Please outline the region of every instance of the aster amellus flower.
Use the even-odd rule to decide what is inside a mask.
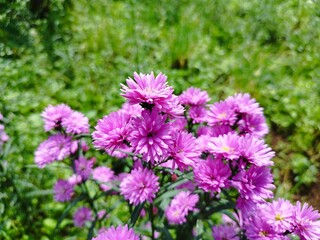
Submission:
[[[165,158],[169,149],[169,145],[172,144],[172,139],[170,131],[170,124],[166,124],[166,115],[161,115],[157,109],[153,109],[151,112],[147,110],[142,111],[140,118],[134,118],[132,121],[133,129],[129,138],[129,139],[134,150],[136,154],[141,154],[144,160],[151,163],[158,162]]]
[[[231,225],[229,225],[223,224],[225,225],[221,225],[213,226],[212,229],[212,236],[213,236],[215,240],[240,240],[240,238],[237,234],[235,227]]]
[[[259,102],[258,104],[255,99],[251,98],[251,97],[249,94],[245,93],[246,94],[240,93],[238,94],[236,94],[233,96],[228,97],[225,101],[228,105],[232,107],[237,113],[248,114],[261,114],[263,113],[263,109],[259,106]]]
[[[86,117],[81,113],[76,111],[72,111],[67,117],[62,118],[61,122],[62,128],[63,126],[66,130],[66,133],[79,134],[89,133],[89,121],[87,117]]]
[[[73,146],[76,142],[73,142],[71,137],[60,134],[56,134],[51,136],[45,141],[40,144],[35,153],[35,161],[37,165],[41,168],[44,168],[47,164],[51,163],[56,160],[60,161],[64,159],[69,156],[72,152]]]
[[[95,127],[96,131],[94,131],[92,135],[93,139],[93,145],[98,149],[102,149],[106,151],[111,151],[111,153],[117,149],[125,149],[127,146],[127,139],[131,130],[130,129],[130,116],[122,111],[116,111],[118,112],[113,112],[99,120],[97,126]]]
[[[236,122],[237,118],[236,112],[232,106],[226,102],[225,101],[221,101],[216,103],[215,103],[209,107],[209,109],[207,113],[207,119],[208,123],[210,126],[221,125],[227,125],[231,126]]]
[[[44,121],[45,126],[44,124],[45,131],[49,131],[54,129],[56,128],[60,128],[62,123],[63,119],[67,118],[72,112],[72,109],[68,106],[64,104],[60,104],[56,106],[49,105],[44,111],[41,115]]]
[[[82,208],[76,209],[78,210],[74,213],[73,218],[74,225],[77,227],[84,227],[86,222],[90,222],[94,220],[92,212],[90,208],[84,207],[80,207]]]
[[[165,215],[167,219],[170,224],[182,224],[186,222],[187,220],[186,218],[189,212],[192,211],[196,210],[195,206],[199,200],[199,196],[196,194],[190,194],[192,193],[188,191],[184,191],[179,193],[172,199],[172,200],[170,204],[166,209],[165,211]]]
[[[66,180],[59,179],[56,183],[54,187],[54,199],[59,202],[63,202],[70,201],[74,194],[74,185],[70,183]]]
[[[79,159],[75,160],[75,168],[76,172],[80,177],[81,175],[82,180],[84,180],[88,179],[92,171],[92,168],[94,164],[94,162],[93,160],[89,160],[83,157],[79,157]]]
[[[99,185],[102,191],[107,191],[111,189],[111,182],[114,178],[114,173],[110,168],[103,166],[99,166],[101,167],[96,167],[92,172],[92,178],[100,183],[100,185]]]
[[[111,226],[110,228],[101,230],[98,235],[97,237],[93,238],[93,240],[137,240],[141,239],[138,237],[140,236],[135,234],[133,229],[129,229],[127,225],[123,226],[119,225],[118,227]]]
[[[200,188],[207,192],[220,192],[222,188],[228,188],[230,184],[228,179],[231,175],[231,171],[229,167],[225,164],[223,162],[221,159],[207,159],[209,160],[205,160],[199,161],[199,162],[197,166],[194,170],[194,178],[195,182],[198,186]]]
[[[248,133],[258,138],[261,138],[265,136],[269,131],[268,127],[266,123],[265,116],[264,118],[263,114],[250,114],[242,116],[242,118],[239,122],[239,129],[242,134]]]
[[[129,200],[130,204],[137,205],[145,201],[152,202],[156,195],[159,189],[159,185],[158,178],[151,170],[140,168],[131,171],[131,173],[125,176],[120,185],[120,189],[121,195],[123,195],[126,200]]]
[[[205,105],[210,101],[210,97],[209,97],[207,92],[202,90],[198,88],[191,87],[186,90],[180,95],[178,96],[179,98],[180,103],[184,105],[201,106]]]

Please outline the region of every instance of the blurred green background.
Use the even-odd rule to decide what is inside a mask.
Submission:
[[[177,95],[190,86],[198,87],[209,92],[213,103],[237,92],[249,92],[264,108],[270,131],[267,141],[277,153],[273,170],[277,187],[276,196],[305,201],[320,209],[319,173],[320,145],[320,1],[316,0],[199,0],[195,1],[145,0],[98,0],[94,1],[76,0],[0,0],[0,110],[5,117],[6,131],[11,138],[1,163],[0,176],[0,239],[48,239],[66,205],[54,203],[51,193],[52,186],[59,175],[54,168],[38,169],[33,162],[35,148],[46,138],[40,114],[48,104],[65,103],[89,117],[92,126],[104,115],[117,109],[124,101],[119,95],[120,83],[124,83],[126,78],[132,76],[134,71],[146,73],[162,71],[167,76]],[[76,236],[68,239],[81,239],[83,232],[72,227],[71,220],[65,222],[60,234],[62,240],[69,236]]]

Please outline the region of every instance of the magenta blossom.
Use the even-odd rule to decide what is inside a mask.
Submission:
[[[159,185],[158,178],[151,170],[140,168],[131,171],[131,173],[125,176],[120,185],[120,191],[126,200],[129,200],[130,204],[136,205],[136,206],[145,201],[152,202],[156,195],[159,189]]]
[[[114,226],[109,227],[111,228],[100,230],[98,236],[94,238],[92,239],[94,240],[140,240],[139,235],[137,235],[135,234],[133,229],[129,229],[127,225],[123,226],[119,225],[116,229]]]
[[[74,225],[81,228],[84,227],[86,222],[90,222],[94,220],[91,209],[90,209],[86,207],[82,207],[78,209],[76,209],[78,210],[74,213],[73,218]]]
[[[87,160],[86,158],[82,157],[78,158],[80,159],[75,160],[75,169],[77,174],[81,176],[82,180],[84,180],[88,179],[91,174],[92,170],[92,169],[94,162],[93,160]]]
[[[235,227],[231,225],[219,225],[212,227],[212,236],[213,236],[215,240],[240,240],[240,238],[237,234]]]
[[[214,154],[215,156],[220,157],[224,157],[224,158],[233,160],[239,158],[240,154],[240,138],[237,134],[233,133],[227,133],[229,134],[222,135],[218,137],[214,137],[209,141],[207,145],[210,152]]]
[[[49,105],[44,111],[43,111],[41,115],[44,121],[45,127],[44,125],[45,131],[49,131],[54,129],[56,128],[60,128],[61,126],[62,121],[66,118],[72,113],[72,109],[68,106],[64,104],[60,104],[56,106]]]
[[[192,106],[189,108],[188,115],[191,120],[192,118],[192,120],[194,124],[198,123],[202,123],[206,121],[207,119],[207,111],[205,107],[201,106]]]
[[[114,173],[110,168],[103,166],[102,166],[95,168],[92,172],[92,178],[100,183],[100,185],[99,185],[102,191],[106,191],[110,190],[112,186],[111,182],[114,178]]]
[[[247,133],[251,134],[256,137],[261,138],[269,132],[268,126],[267,126],[265,118],[263,115],[264,114],[249,114],[251,115],[246,115],[241,118],[243,119],[239,121],[239,129],[242,134]]]
[[[249,94],[245,93],[246,94],[239,93],[229,97],[224,101],[235,110],[235,112],[243,114],[262,114],[263,112],[263,110],[256,101],[255,99],[251,98],[251,96]]]
[[[236,122],[237,118],[236,112],[234,110],[228,103],[224,101],[220,101],[210,106],[210,107],[207,114],[207,119],[208,123],[210,126],[221,125],[227,125],[231,126]]]
[[[182,224],[186,222],[187,221],[186,216],[188,215],[189,211],[194,211],[196,210],[195,206],[199,200],[199,196],[195,194],[191,194],[191,192],[187,191],[183,191],[176,195],[172,200],[169,206],[167,207],[165,211],[165,215],[168,220],[169,224]]]
[[[205,91],[201,91],[201,89],[191,87],[186,90],[179,96],[179,100],[181,104],[185,105],[202,106],[206,104],[210,101],[210,97],[209,97],[207,92]]]
[[[79,134],[89,133],[89,121],[87,117],[86,117],[81,113],[76,111],[72,111],[67,117],[62,118],[61,122],[62,126],[66,129],[66,133]]]
[[[147,110],[144,110],[141,114],[141,118],[134,118],[132,122],[133,126],[132,134],[129,139],[133,148],[137,154],[141,154],[144,160],[148,162],[159,162],[166,157],[169,147],[172,143],[172,139],[170,131],[170,124],[165,123],[166,119],[166,115],[161,115],[158,110],[154,109],[151,113]]]
[[[55,201],[62,202],[70,201],[72,197],[74,194],[74,185],[69,183],[69,181],[60,179],[60,180],[57,181],[54,187],[54,197]]]

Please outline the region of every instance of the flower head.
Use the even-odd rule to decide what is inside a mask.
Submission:
[[[70,201],[74,193],[74,185],[70,184],[69,181],[60,179],[60,180],[57,181],[54,187],[54,197],[55,201],[62,202]]]
[[[238,240],[240,239],[238,235],[237,237],[237,233],[234,226],[228,225],[218,225],[212,227],[212,236],[213,236],[215,240]]]
[[[248,133],[258,138],[261,138],[269,132],[268,126],[267,126],[265,118],[263,115],[264,114],[247,114],[249,115],[244,115],[240,121],[239,122],[239,129],[241,133]]]
[[[111,189],[111,185],[110,181],[114,178],[114,173],[110,168],[103,166],[101,166],[94,169],[93,168],[92,174],[92,178],[100,183],[100,187],[102,190],[103,191],[107,191]]]
[[[200,106],[203,105],[207,104],[208,101],[210,101],[210,99],[207,92],[205,91],[201,91],[201,89],[191,87],[186,90],[179,96],[179,100],[181,104],[186,105]]]
[[[237,134],[233,133],[227,133],[229,134],[222,135],[218,137],[215,137],[211,138],[210,142],[208,142],[208,148],[210,152],[219,157],[223,157],[227,159],[231,159],[231,160],[239,158],[240,154],[240,148],[239,144],[240,142],[240,138]]]
[[[133,230],[134,229],[129,229],[127,225],[123,226],[120,225],[116,228],[113,226],[100,232],[97,237],[93,238],[93,240],[139,240],[139,235],[136,235]]]
[[[231,126],[236,122],[237,118],[236,112],[228,102],[224,101],[220,101],[210,106],[210,107],[207,114],[207,119],[208,123],[210,126],[221,125],[227,125]]]
[[[44,129],[45,127],[45,131],[49,131],[53,129],[61,127],[62,120],[69,116],[72,112],[72,109],[68,106],[64,104],[60,104],[56,106],[49,105],[44,111],[41,115],[43,119],[45,124]]]
[[[152,202],[156,195],[159,189],[159,185],[158,178],[151,170],[140,168],[131,171],[131,173],[124,177],[120,185],[120,191],[124,198],[134,205],[138,205],[145,201]]]
[[[191,119],[192,119],[194,124],[197,123],[201,123],[206,121],[207,119],[207,109],[205,107],[201,106],[192,106],[189,108],[188,115]]]
[[[199,196],[195,194],[190,194],[192,193],[188,191],[184,191],[179,193],[172,199],[172,200],[170,204],[166,209],[165,211],[165,215],[168,220],[169,224],[182,224],[187,221],[186,220],[186,216],[188,215],[189,211],[193,211],[196,210],[195,206],[199,200]]]
[[[245,93],[246,94],[240,93],[238,94],[236,94],[233,96],[228,97],[225,101],[228,105],[232,107],[237,113],[252,114],[262,114],[263,112],[263,110],[256,101],[255,99],[251,98],[251,96],[249,94]]]
[[[78,134],[89,133],[89,121],[87,117],[86,117],[81,113],[76,111],[72,111],[69,115],[63,118],[62,117],[61,124],[66,130],[66,133]]]
[[[75,169],[77,174],[81,176],[82,180],[84,180],[88,179],[92,171],[92,169],[94,162],[93,160],[87,160],[87,159],[83,157],[79,157],[79,159],[75,160]]]
[[[90,222],[93,221],[93,217],[91,209],[86,207],[82,207],[78,209],[76,209],[78,210],[74,213],[73,218],[74,225],[77,227],[84,227],[86,222]]]

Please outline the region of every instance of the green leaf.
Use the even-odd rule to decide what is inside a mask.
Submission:
[[[135,224],[138,219],[143,208],[145,204],[145,202],[143,202],[143,203],[137,206],[136,206],[131,215],[131,217],[128,223],[128,224],[130,227],[134,227]]]

